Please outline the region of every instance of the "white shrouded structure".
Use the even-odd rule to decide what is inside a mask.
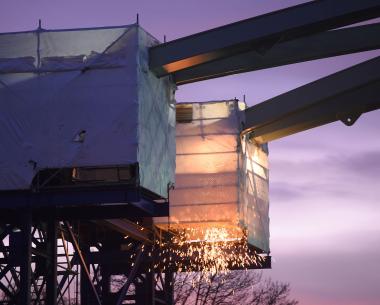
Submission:
[[[174,86],[169,77],[157,78],[148,68],[148,48],[159,42],[137,25],[117,27],[71,30],[40,30],[29,32],[0,34],[0,190],[17,190],[30,188],[33,178],[41,170],[52,168],[103,167],[123,166],[138,163],[140,186],[163,197],[167,197],[168,184],[174,182],[175,154],[175,115]]]
[[[269,252],[268,183],[268,168],[266,147],[253,144],[248,135],[241,136],[245,120],[244,115],[245,104],[235,100],[177,105],[177,128],[176,126],[175,85],[170,76],[159,78],[149,70],[149,48],[160,43],[136,24],[121,27],[69,30],[39,30],[30,32],[0,34],[0,191],[29,190],[40,173],[47,170],[68,169],[69,180],[74,184],[79,181],[96,182],[124,181],[130,177],[132,170],[123,171],[129,166],[137,170],[137,185],[163,198],[170,196],[170,218],[155,218],[156,226],[167,229],[168,223],[171,229],[193,229],[197,236],[209,228],[220,228],[227,230],[231,240],[247,235],[249,243],[264,251]],[[175,181],[175,189],[168,194],[168,189]],[[55,173],[48,173],[54,178]]]
[[[234,100],[212,102],[181,104],[177,105],[176,150],[176,178],[175,189],[170,192],[170,218],[156,218],[156,224],[165,229],[177,230],[192,229],[194,239],[201,239],[206,231],[211,228],[220,228],[227,232],[231,239],[240,238],[246,233],[249,243],[264,251],[269,253],[269,232],[268,167],[266,146],[258,146],[250,140],[248,135],[240,137],[244,122],[244,114],[245,104]]]

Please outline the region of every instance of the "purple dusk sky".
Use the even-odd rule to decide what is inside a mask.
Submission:
[[[292,287],[293,296],[306,305],[380,305],[380,149],[380,111],[363,115],[353,127],[346,127],[341,123],[335,123],[270,143],[271,186],[270,190],[271,202],[271,244],[273,259],[273,270],[263,272],[274,279],[289,282]],[[165,36],[170,40],[232,22],[303,2],[287,0],[238,0],[234,1],[212,0],[173,1],[91,0],[67,0],[63,1],[47,0],[2,0],[0,14],[0,32],[20,31],[38,28],[38,19],[42,19],[42,26],[49,29],[119,25],[134,23],[137,11],[140,15],[140,24],[160,40]],[[237,75],[180,87],[177,93],[178,102],[234,98],[241,98],[245,93],[249,106],[367,59],[380,55],[380,51],[375,51],[311,62]]]

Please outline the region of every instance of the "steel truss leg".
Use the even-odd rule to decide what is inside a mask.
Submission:
[[[110,294],[111,278],[111,274],[109,268],[106,264],[103,264],[101,267],[101,274],[102,280],[101,278],[102,295],[102,299],[103,305],[106,304],[110,304],[111,300],[110,302],[111,295]]]
[[[54,220],[49,220],[43,223],[36,223],[33,219],[30,211],[22,211],[21,215],[16,223],[8,224],[0,224],[0,305],[30,304],[37,305],[53,305],[57,304],[64,305],[77,305],[80,303],[75,302],[75,294],[78,290],[78,286],[73,281],[79,277],[78,265],[81,264],[77,253],[70,251],[70,253],[65,253],[62,248],[58,251],[58,233],[61,233],[59,238],[65,243],[64,231],[58,232],[58,222]],[[65,261],[58,261],[59,258],[65,258]],[[88,304],[94,304],[94,302]]]
[[[145,256],[145,252],[144,252],[142,247],[140,247],[139,251],[136,257],[134,265],[130,272],[129,271],[128,277],[126,282],[120,290],[118,299],[116,305],[121,305],[125,299],[127,293],[130,286],[134,281],[136,277],[138,269],[139,269],[141,263]]]
[[[136,305],[172,305],[173,300],[172,275],[165,267],[163,273],[154,271],[157,257],[149,244],[130,238],[127,242],[124,237],[112,231],[102,231],[102,227],[92,223],[85,223],[74,233],[73,227],[67,222],[61,229],[61,222],[54,220],[49,220],[42,223],[34,221],[31,212],[23,212],[17,223],[0,225],[0,305],[30,304],[37,305],[80,305],[114,305],[134,300]],[[113,275],[118,276],[122,273],[126,274],[127,278],[119,292],[112,292]],[[92,246],[97,247],[99,251],[89,251]],[[95,234],[94,227],[101,232]],[[72,246],[68,246],[66,240],[70,242]]]
[[[53,220],[50,220],[47,225],[47,250],[46,271],[46,300],[47,304],[56,305],[57,303],[57,232],[57,221]]]
[[[32,218],[32,212],[27,210],[22,217],[22,222],[20,226],[21,233],[20,250],[19,248],[21,260],[20,265],[20,283],[17,303],[21,305],[30,304],[31,302],[31,240]]]
[[[10,304],[8,303],[16,304],[16,296],[19,284],[19,275],[16,269],[17,264],[17,260],[15,256],[10,257],[11,252],[10,249],[10,234],[12,233],[13,227],[9,225],[4,225],[0,227],[0,252],[2,255],[0,266],[0,304]],[[7,248],[6,243],[9,243]]]
[[[174,299],[174,289],[173,291],[174,284],[173,280],[174,282],[173,272],[169,271],[168,270],[165,274],[165,282],[164,289],[166,293],[166,305],[173,305]]]
[[[81,304],[90,304],[90,293],[92,293],[95,299],[95,302],[99,305],[101,305],[101,300],[91,278],[91,275],[89,269],[89,264],[85,260],[85,259],[78,242],[71,228],[70,224],[66,220],[65,225],[67,230],[74,248],[78,255],[81,267]],[[85,251],[89,254],[89,246]]]

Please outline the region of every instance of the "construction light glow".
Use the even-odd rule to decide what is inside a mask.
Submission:
[[[177,112],[179,119],[176,126],[176,168],[175,187],[170,192],[169,217],[158,217],[154,219],[155,225],[160,229],[180,234],[187,243],[191,242],[203,244],[211,244],[226,248],[226,243],[240,243],[240,239],[248,239],[249,245],[269,253],[269,197],[268,193],[269,177],[268,153],[266,145],[259,145],[253,141],[251,134],[241,134],[241,128],[244,124],[244,117],[241,112],[245,105],[235,100],[224,100],[199,103],[187,103],[179,105]],[[200,260],[206,261],[204,256],[196,251],[191,255],[198,255]],[[213,251],[214,248],[202,249],[201,253]],[[222,241],[221,245],[215,238],[216,233]],[[194,245],[189,246],[190,250]]]

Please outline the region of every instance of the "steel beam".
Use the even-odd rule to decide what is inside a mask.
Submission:
[[[120,290],[118,299],[116,303],[117,305],[121,305],[125,299],[126,293],[127,293],[130,286],[135,279],[138,270],[142,261],[145,256],[145,252],[143,251],[142,247],[140,247],[133,266],[127,277],[127,281],[126,282]]]
[[[110,304],[111,292],[110,293],[111,281],[111,277],[110,273],[107,268],[108,267],[102,266],[101,272],[102,280],[101,278],[102,292],[102,300],[103,304]]]
[[[143,293],[138,293],[138,291],[136,291],[136,293],[137,305],[151,305],[160,304],[157,301],[155,290],[156,285],[155,274],[154,272],[147,272],[143,281],[142,286]],[[166,305],[165,301],[160,303]]]
[[[278,139],[285,136],[340,120],[349,126],[353,122],[363,113],[375,110],[380,108],[380,97],[378,96],[380,88],[380,81],[367,86],[339,95],[313,106],[298,113],[292,114],[285,118],[254,130],[254,139],[259,143],[264,143]]]
[[[343,1],[335,0],[317,0],[295,6],[237,22],[185,37],[150,48],[150,69],[155,72],[157,76],[161,76],[215,60],[254,50],[266,50],[276,43],[340,27],[380,16],[380,2],[376,0],[347,0]]]
[[[0,291],[5,295],[12,301],[14,301],[14,296],[12,292],[11,292],[7,286],[5,286],[1,281],[0,284]]]
[[[35,192],[31,190],[5,191],[0,191],[0,197],[1,203],[0,207],[4,208],[9,207],[19,208],[28,205],[35,207],[67,206],[78,205],[85,206],[91,204],[123,203],[134,202],[139,202],[140,198],[139,190],[135,188],[128,188],[125,186],[114,187],[81,188],[63,188],[52,190]]]
[[[347,125],[352,125],[360,114],[380,108],[380,100],[379,96],[380,86],[380,56],[336,73],[278,96],[257,105],[250,107],[245,111],[246,117],[246,124],[244,133],[252,132],[252,137],[259,143],[264,143],[291,134],[338,120],[342,121]]]
[[[148,243],[152,243],[152,240],[149,233],[147,229],[132,222],[126,219],[114,219],[112,220],[108,219],[101,222],[103,223],[113,230],[132,237],[137,240],[144,241]]]
[[[285,65],[335,56],[377,49],[380,48],[380,23],[354,27],[324,32],[276,44],[265,52],[261,52],[256,50],[215,61],[184,70],[173,73],[174,79],[177,85],[180,85],[219,77]]]
[[[136,206],[130,204],[110,205],[99,205],[71,207],[38,208],[32,210],[35,214],[34,219],[44,221],[53,218],[57,220],[88,220],[111,219],[127,218],[131,220],[137,220],[143,217],[152,217],[167,216],[169,212],[168,203],[152,203],[154,214],[151,214],[143,210]],[[20,209],[0,209],[0,221],[6,222],[7,221],[16,221],[19,217]]]
[[[174,279],[172,270],[165,272],[165,281],[164,288],[163,286],[166,296],[166,301],[168,305],[172,305],[174,302]]]
[[[48,257],[46,261],[46,300],[47,304],[56,305],[57,303],[57,285],[58,287],[57,278],[57,244],[58,224],[56,220],[52,219],[47,222],[47,238],[46,242]]]
[[[169,210],[168,202],[157,203],[154,199],[145,198],[144,191],[137,188],[129,188],[122,185],[120,186],[89,188],[64,188],[46,191],[33,192],[32,190],[6,191],[0,192],[0,209],[4,209],[4,213],[0,213],[0,219],[11,217],[15,210],[17,215],[17,209],[24,208],[28,206],[38,211],[35,216],[42,218],[49,218],[54,216],[58,219],[75,219],[117,218],[131,216],[168,216]]]
[[[92,292],[96,302],[99,305],[101,305],[101,301],[97,291],[92,281],[88,266],[83,255],[79,245],[77,241],[69,223],[65,221],[65,226],[69,234],[73,247],[78,255],[80,264],[81,266],[81,275],[83,275],[81,278],[81,285],[83,280],[87,281],[86,282],[89,286]]]
[[[31,300],[31,277],[32,273],[31,266],[31,250],[32,246],[31,239],[32,219],[32,215],[31,210],[27,211],[21,216],[22,222],[20,226],[21,232],[20,256],[21,257],[20,268],[20,284],[19,291],[18,300],[17,304],[23,305],[24,304],[30,304]]]

